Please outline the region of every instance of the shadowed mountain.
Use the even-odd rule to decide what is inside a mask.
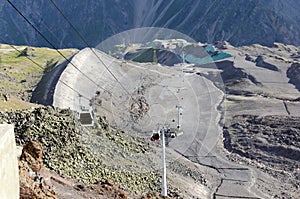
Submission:
[[[115,34],[129,29],[141,27],[162,27],[176,30],[185,34],[200,42],[228,41],[234,45],[246,45],[256,43],[267,45],[277,42],[300,45],[300,19],[299,15],[300,1],[296,0],[275,0],[271,1],[257,0],[222,0],[218,1],[206,0],[187,0],[183,1],[171,0],[150,0],[144,1],[126,0],[102,1],[92,0],[88,1],[70,0],[54,1],[69,20],[91,46],[95,46],[108,37]],[[82,48],[86,46],[66,21],[50,2],[45,0],[35,1],[34,0],[22,1],[12,0],[16,7],[57,47],[75,47]],[[7,42],[13,44],[28,44],[36,46],[49,46],[24,20],[12,7],[6,0],[0,3],[0,18],[1,36],[2,42]]]

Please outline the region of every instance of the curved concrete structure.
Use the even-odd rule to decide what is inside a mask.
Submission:
[[[55,90],[57,84],[63,71],[64,71],[68,64],[68,61],[65,61],[59,64],[44,76],[37,86],[33,93],[30,101],[33,103],[36,103],[46,105],[53,105],[53,97]],[[68,59],[71,60],[72,60],[73,56],[72,57]]]
[[[18,199],[20,194],[19,193],[20,188],[19,185],[19,174],[17,158],[16,146],[14,132],[14,126],[9,124],[1,124],[0,127],[0,198],[3,199]]]

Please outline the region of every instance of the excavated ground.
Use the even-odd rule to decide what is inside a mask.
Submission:
[[[258,45],[236,48],[229,47],[226,51],[235,55],[232,61],[232,65],[245,73],[238,79],[233,79],[223,72],[225,87],[228,94],[221,107],[224,112],[223,143],[227,151],[224,153],[229,160],[254,167],[256,167],[254,176],[256,177],[255,187],[259,190],[266,194],[265,198],[299,198],[300,194],[299,188],[300,182],[299,170],[300,162],[300,147],[299,142],[300,128],[299,115],[300,117],[299,88],[299,58],[292,56],[300,50],[296,47],[276,43],[272,48],[268,48]]]
[[[299,195],[300,181],[299,164],[300,156],[300,139],[299,141],[300,133],[300,117],[290,116],[279,116],[277,115],[260,117],[256,115],[237,115],[232,118],[230,124],[224,127],[224,146],[228,151],[239,155],[228,155],[229,159],[236,162],[240,161],[256,167],[266,173],[271,175],[282,183],[281,187],[276,190],[269,191],[270,195],[275,198],[279,197],[292,198],[297,198]],[[244,156],[246,160],[242,158]]]

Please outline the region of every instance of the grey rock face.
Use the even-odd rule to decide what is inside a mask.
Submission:
[[[264,68],[275,71],[279,71],[279,70],[276,66],[266,62],[263,57],[264,56],[258,56],[255,61],[256,62],[256,66]]]
[[[300,64],[298,63],[294,63],[294,65],[293,63],[289,69],[288,68],[287,75],[290,79],[290,81],[289,82],[295,85],[298,90],[300,91]]]

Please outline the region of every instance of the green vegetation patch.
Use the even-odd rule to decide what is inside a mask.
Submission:
[[[55,66],[57,62],[64,60],[64,58],[55,50],[48,48],[42,48],[23,46],[15,46],[4,44],[0,44],[0,94],[10,94],[20,99],[25,101],[29,101],[32,92],[35,87],[43,76],[45,72],[49,70]],[[69,57],[78,51],[77,49],[62,49],[64,50],[59,50],[65,57]],[[0,110],[2,109],[0,104]]]

